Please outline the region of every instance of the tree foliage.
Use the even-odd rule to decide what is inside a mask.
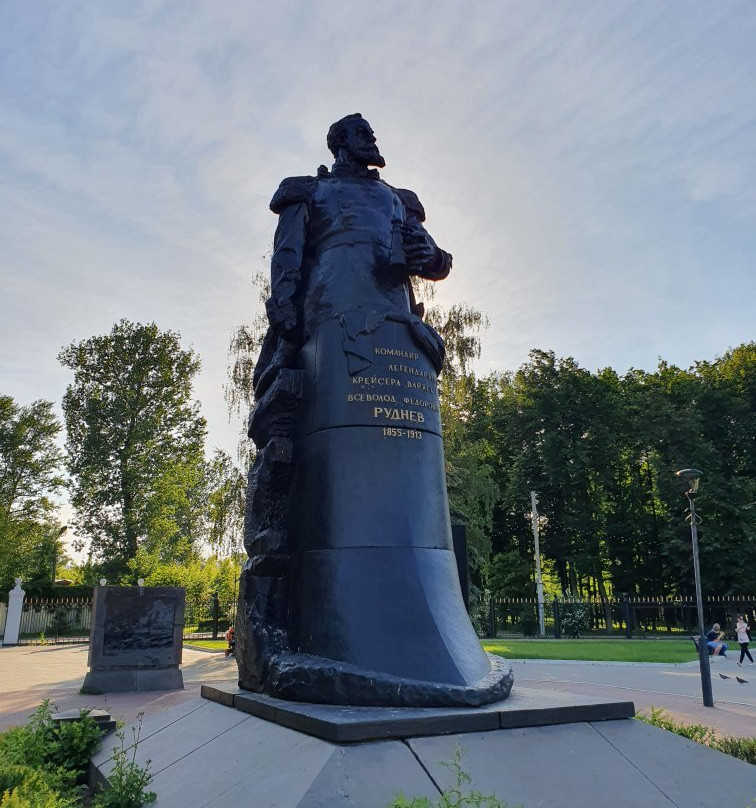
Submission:
[[[0,400],[0,586],[5,590],[17,575],[26,580],[42,571],[49,581],[55,561],[56,544],[62,528],[56,521],[52,497],[65,485],[61,475],[62,453],[56,441],[62,426],[53,411],[51,402],[38,400],[27,406],[19,405],[11,396],[1,395]]]
[[[753,517],[756,481],[756,344],[750,342],[726,353],[722,358],[683,370],[661,361],[655,373],[631,370],[622,377],[609,368],[592,374],[569,359],[558,359],[552,352],[532,351],[528,362],[515,373],[494,375],[477,383],[477,402],[467,429],[471,438],[489,442],[496,485],[502,496],[493,514],[493,553],[532,559],[532,540],[528,519],[530,489],[539,491],[539,510],[545,518],[540,543],[545,562],[553,571],[551,585],[555,592],[607,597],[609,590],[637,595],[690,594],[693,579],[689,528],[683,517],[687,502],[673,472],[692,465],[705,471],[699,500],[701,563],[705,590],[719,594],[748,594],[756,586],[756,539]]]
[[[72,479],[71,499],[77,515],[77,526],[110,579],[119,577],[142,545],[162,557],[182,558],[202,535],[202,510],[193,493],[202,483],[206,426],[197,402],[192,400],[192,381],[201,365],[193,351],[181,349],[179,334],[169,331],[161,332],[155,324],[144,325],[123,320],[115,324],[110,333],[74,343],[61,351],[59,361],[74,372],[74,382],[68,386],[63,402],[67,433],[67,466]]]
[[[241,552],[243,548],[243,531],[246,485],[246,479],[228,454],[217,449],[208,468],[209,495],[208,495],[209,543],[214,552],[222,558]]]

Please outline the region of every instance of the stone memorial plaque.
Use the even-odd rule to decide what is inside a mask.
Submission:
[[[90,668],[83,687],[92,692],[109,692],[175,689],[183,688],[183,679],[179,668],[182,653],[185,589],[178,587],[137,587],[99,586],[95,588],[88,664]]]

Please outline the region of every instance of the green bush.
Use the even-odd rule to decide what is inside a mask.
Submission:
[[[729,736],[722,736],[717,738],[716,747],[718,750],[756,766],[756,737],[744,738]]]
[[[73,808],[78,804],[74,796],[61,793],[60,784],[49,778],[44,771],[28,769],[27,774],[21,782],[10,790],[5,791],[0,799],[0,808]]]
[[[73,773],[80,779],[87,773],[90,758],[100,747],[102,736],[101,730],[88,711],[81,711],[79,720],[61,723],[53,732],[53,739],[47,754],[47,760],[51,764]]]
[[[3,754],[0,753],[0,794],[10,791],[20,785],[29,775],[34,770],[27,766],[18,763]]]
[[[0,758],[10,763],[31,768],[40,768],[45,764],[46,751],[52,739],[52,715],[51,704],[49,700],[45,700],[34,712],[30,717],[26,726],[12,729],[0,736]]]
[[[569,637],[578,637],[587,630],[590,624],[590,614],[588,605],[579,601],[570,601],[560,604],[560,623],[562,632]]]
[[[69,608],[63,607],[57,607],[53,613],[53,619],[50,626],[50,629],[56,636],[65,634],[71,628],[68,617]]]
[[[538,635],[539,629],[539,621],[533,607],[529,606],[524,606],[518,618],[517,623],[518,630],[526,637],[534,637]]]
[[[470,617],[474,627],[478,635],[486,637],[490,632],[490,621],[489,617],[491,605],[492,593],[487,589],[478,590],[478,597],[476,602],[471,604]]]
[[[55,725],[52,720],[53,704],[47,699],[33,712],[26,726],[0,733],[0,808],[72,808],[81,805],[81,794],[75,785],[84,779],[91,755],[99,748],[101,741],[100,729],[88,711],[82,711],[78,720]],[[115,733],[121,747],[114,750],[115,765],[109,778],[110,788],[85,804],[98,808],[138,808],[156,800],[156,794],[145,790],[153,776],[149,771],[149,760],[145,767],[137,766],[135,758],[140,739],[142,718],[140,713],[137,727],[132,727],[133,741],[126,747],[124,730]]]
[[[0,736],[0,808],[64,808],[78,804],[75,784],[85,778],[90,757],[100,745],[101,735],[99,728],[87,711],[82,711],[79,720],[55,725],[52,720],[53,703],[46,699],[32,714],[26,726],[12,729]]]

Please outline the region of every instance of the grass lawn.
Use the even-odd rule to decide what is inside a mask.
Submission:
[[[183,644],[187,646],[192,646],[221,651],[227,649],[227,642],[223,639],[214,640],[210,639],[185,639]]]
[[[688,638],[684,639],[606,640],[584,639],[544,640],[482,640],[485,651],[516,659],[544,659],[567,660],[644,662],[668,663],[693,661],[697,659],[693,643]],[[225,640],[186,639],[184,645],[222,651],[228,646]]]
[[[482,640],[483,648],[488,652],[515,659],[543,659],[674,663],[695,661],[697,657],[694,644],[688,638],[684,639],[606,640],[582,639],[544,640]]]

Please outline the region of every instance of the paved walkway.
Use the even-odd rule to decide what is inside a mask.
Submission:
[[[705,708],[702,703],[698,662],[681,665],[520,661],[512,661],[516,685],[634,701],[637,710],[662,707],[680,720],[706,724],[730,735],[756,736],[756,665],[737,666],[730,658],[712,664],[712,679],[716,708]],[[24,723],[28,715],[46,697],[65,709],[90,707],[107,709],[116,719],[131,723],[139,712],[154,712],[198,696],[201,683],[236,681],[236,666],[233,658],[227,659],[220,653],[206,653],[185,647],[182,667],[185,689],[181,691],[107,694],[102,696],[79,695],[78,691],[86,674],[88,647],[84,645],[0,647],[0,729]],[[739,685],[736,676],[748,681]],[[730,678],[721,679],[720,673]]]
[[[699,665],[697,661],[678,665],[570,662],[566,661],[512,661],[516,688],[518,683],[529,688],[540,688],[633,701],[637,711],[648,712],[651,706],[662,708],[684,723],[700,723],[717,729],[723,734],[744,737],[756,737],[756,664],[750,665],[747,661],[742,668],[736,665],[736,660],[728,658],[715,661],[711,666],[712,684],[715,708],[703,706]],[[746,680],[744,684],[739,683],[736,677]]]
[[[27,716],[47,697],[57,704],[61,710],[87,708],[100,708],[108,710],[114,718],[131,724],[140,712],[153,712],[199,696],[201,683],[209,682],[236,682],[236,666],[233,658],[226,659],[222,653],[207,653],[187,648],[183,650],[182,672],[186,689],[179,691],[163,691],[139,693],[114,693],[102,695],[82,695],[78,693],[87,671],[88,645],[52,645],[48,646],[28,646],[0,647],[0,730],[25,723]]]

